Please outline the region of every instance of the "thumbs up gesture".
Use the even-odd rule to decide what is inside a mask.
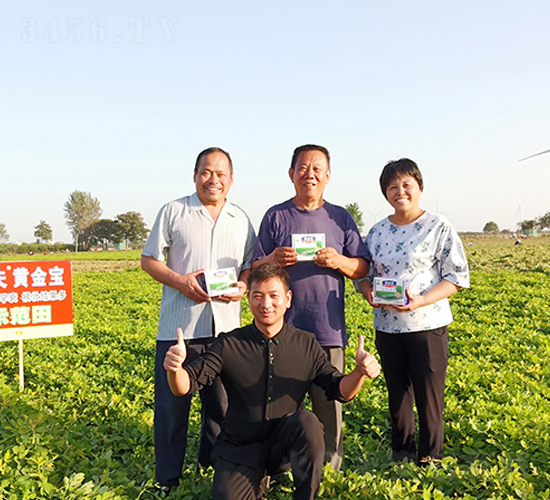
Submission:
[[[183,332],[181,328],[177,328],[177,343],[169,348],[168,352],[166,354],[164,362],[164,367],[167,372],[176,372],[182,368],[182,365],[186,358],[186,347],[183,338]]]
[[[358,347],[356,355],[356,363],[359,370],[365,375],[372,379],[376,378],[380,373],[380,367],[378,362],[375,357],[364,349],[364,338],[361,334],[359,337]]]

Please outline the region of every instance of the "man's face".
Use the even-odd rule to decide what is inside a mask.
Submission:
[[[194,181],[196,185],[196,191],[199,198],[204,205],[217,205],[224,202],[230,188],[233,184],[233,177],[229,160],[225,154],[219,152],[215,152],[201,158],[197,172],[194,175]]]
[[[330,178],[330,171],[328,161],[324,153],[314,150],[300,153],[293,168],[288,171],[291,179],[294,184],[297,196],[303,199],[318,199],[322,198],[326,185]]]
[[[266,281],[260,282],[253,282],[248,292],[249,305],[256,322],[257,327],[261,330],[274,325],[282,327],[286,310],[290,307],[292,291],[286,291],[282,282],[277,276]]]

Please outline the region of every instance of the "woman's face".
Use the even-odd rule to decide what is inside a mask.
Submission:
[[[411,175],[406,175],[395,179],[389,184],[386,190],[386,197],[391,206],[393,207],[396,213],[404,213],[417,210],[419,209],[419,200],[422,192],[416,180]]]

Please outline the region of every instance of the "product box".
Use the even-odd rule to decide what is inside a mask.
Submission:
[[[312,261],[315,257],[318,251],[326,247],[326,242],[325,233],[313,233],[311,234],[292,234],[292,246],[298,254],[298,261]]]
[[[373,289],[373,301],[375,304],[390,305],[406,305],[408,302],[408,298],[405,292],[408,287],[408,280],[383,278],[374,278]]]
[[[238,293],[240,290],[237,284],[238,279],[236,273],[235,268],[231,267],[216,270],[206,271],[203,274],[201,279],[199,279],[200,284],[210,297],[215,297],[226,294]]]

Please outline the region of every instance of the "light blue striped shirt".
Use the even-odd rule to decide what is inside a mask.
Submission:
[[[249,269],[256,237],[253,227],[247,215],[240,207],[227,200],[215,223],[196,193],[168,203],[161,208],[143,251],[142,255],[166,262],[169,268],[180,274],[185,274],[202,269],[212,270],[234,266],[238,276],[242,269]],[[226,302],[215,299],[209,302],[199,304],[186,297],[176,289],[163,285],[162,299],[157,340],[168,341],[177,339],[176,332],[178,327],[183,328],[185,339],[202,338],[212,336],[212,320],[214,317],[215,335],[224,331],[229,331],[240,326],[241,312],[240,302]]]

